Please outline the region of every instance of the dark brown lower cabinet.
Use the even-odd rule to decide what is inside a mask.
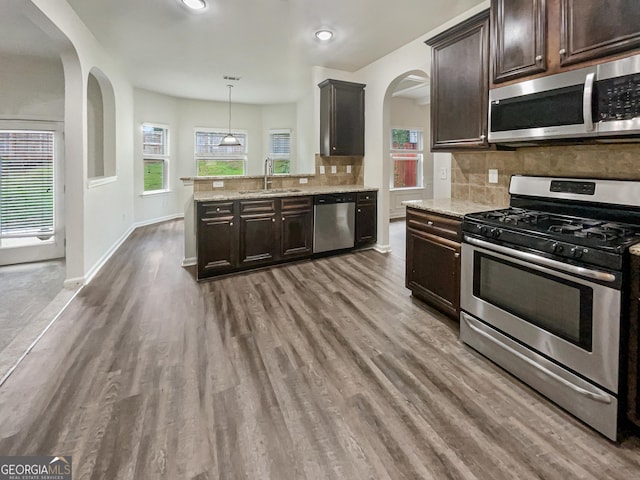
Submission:
[[[276,224],[277,206],[278,199],[267,199],[263,200],[239,200],[239,268],[245,268],[256,267],[271,263],[278,258],[278,233]]]
[[[355,247],[361,247],[375,243],[377,239],[377,192],[373,191],[368,191],[364,192],[358,192],[356,199],[355,236]]]
[[[198,220],[197,231],[197,278],[202,278],[231,272],[237,268],[238,258],[238,225],[235,221],[235,202],[207,202],[197,204],[197,216]]]
[[[198,222],[197,239],[198,279],[254,268],[262,267],[285,261],[299,259],[311,256],[313,243],[313,197],[309,196],[291,197],[215,202],[199,202],[197,208]]]
[[[280,242],[281,246],[280,251],[280,258],[285,259],[293,259],[307,256],[312,253],[313,243],[313,197],[291,197],[281,199],[281,215]]]
[[[631,257],[631,285],[628,302],[628,316],[629,320],[628,329],[628,344],[626,349],[627,371],[627,418],[635,428],[636,430],[640,431],[640,257],[633,255]]]
[[[407,207],[406,256],[406,287],[411,290],[413,295],[452,317],[458,319],[460,310],[460,282],[461,220],[459,219]]]

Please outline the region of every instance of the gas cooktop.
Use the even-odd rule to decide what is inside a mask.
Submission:
[[[559,215],[538,211],[512,207],[504,209],[467,215],[469,219],[481,221],[485,228],[476,228],[479,232],[491,234],[491,227],[507,228],[520,231],[539,234],[560,240],[570,241],[577,244],[590,246],[594,248],[609,248],[621,251],[629,245],[640,242],[640,226],[608,221]]]
[[[532,250],[573,261],[618,270],[622,268],[622,256],[631,245],[640,242],[640,226],[626,223],[561,215],[542,211],[511,207],[499,210],[475,213],[465,216],[462,229],[465,233],[491,241]]]

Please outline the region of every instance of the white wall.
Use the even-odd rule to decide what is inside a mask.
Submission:
[[[155,93],[140,89],[134,89],[134,117],[133,126],[134,148],[134,184],[133,188],[135,219],[136,224],[141,224],[158,219],[176,217],[181,215],[184,211],[184,204],[192,192],[192,187],[187,187],[178,179],[182,176],[191,175],[190,164],[181,157],[178,147],[180,143],[178,113],[178,100],[170,96]],[[151,123],[167,125],[169,129],[169,139],[170,153],[168,177],[168,192],[143,195],[144,181],[144,170],[142,150],[142,123]]]
[[[21,55],[0,54],[0,109],[0,119],[25,120],[64,121],[64,72],[61,60]]]
[[[286,104],[266,105],[262,106],[262,143],[261,168],[260,173],[263,173],[264,169],[263,163],[265,159],[270,152],[269,137],[270,130],[275,129],[287,129],[291,130],[291,168],[292,172],[299,172],[298,168],[297,131],[297,107],[295,103],[288,103]]]
[[[433,192],[433,156],[429,150],[430,142],[430,106],[426,104],[419,104],[413,99],[401,97],[392,97],[390,101],[390,122],[391,128],[412,129],[418,129],[424,132],[423,143],[424,147],[423,162],[423,186],[419,188],[410,188],[390,191],[390,218],[404,217],[406,213],[406,208],[401,202],[409,200],[419,200],[432,198]]]
[[[180,178],[195,176],[194,145],[194,128],[200,127],[228,129],[228,103],[177,98],[140,89],[134,89],[135,106],[134,111],[134,185],[135,219],[136,223],[147,223],[154,220],[178,216],[183,212],[192,192],[192,186],[184,186]],[[296,104],[261,105],[232,103],[232,129],[248,131],[248,154],[247,175],[262,175],[264,160],[269,152],[269,139],[268,134],[270,129],[292,129],[292,171],[299,171],[296,166],[300,159],[298,152],[297,112],[298,108]],[[143,196],[143,175],[141,126],[144,122],[168,125],[170,133],[170,143],[169,192]]]
[[[133,89],[117,63],[105,52],[65,0],[31,0],[24,3],[25,14],[49,36],[52,42],[59,46],[65,77],[65,106],[64,110],[65,128],[65,223],[67,231],[67,281],[81,283],[89,279],[118,243],[127,235],[133,224]],[[109,80],[113,88],[115,99],[115,133],[116,143],[113,152],[116,162],[117,176],[109,182],[90,189],[87,180],[87,80],[90,70],[96,66]]]

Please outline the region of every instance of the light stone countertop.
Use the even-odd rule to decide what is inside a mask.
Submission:
[[[408,207],[442,214],[462,218],[467,214],[504,208],[505,207],[486,204],[470,201],[459,200],[448,198],[443,199],[433,199],[417,201],[405,201],[401,203]]]
[[[378,188],[359,185],[318,186],[305,186],[302,185],[290,188],[276,188],[268,190],[233,191],[229,190],[211,191],[204,191],[194,192],[194,199],[197,202],[210,201],[216,201],[281,197],[316,195],[335,193],[360,192],[367,191],[377,191]]]

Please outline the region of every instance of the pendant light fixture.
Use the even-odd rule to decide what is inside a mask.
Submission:
[[[241,144],[237,138],[231,133],[231,89],[234,85],[227,85],[229,89],[228,112],[228,134],[223,137],[220,142],[219,146],[241,146]]]

